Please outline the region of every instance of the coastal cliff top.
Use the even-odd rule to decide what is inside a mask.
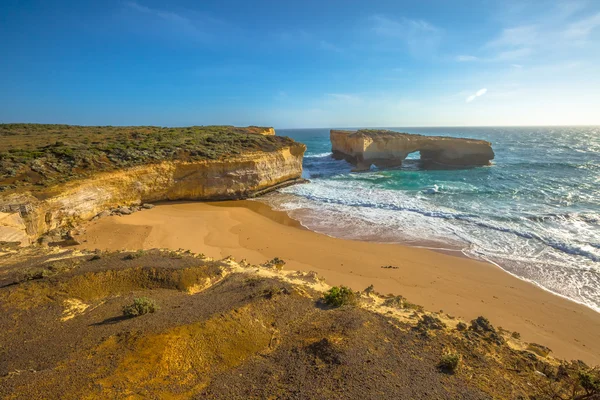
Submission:
[[[456,140],[490,144],[490,143],[484,140],[467,138],[459,138],[444,136],[434,136],[399,132],[383,129],[361,129],[357,130],[331,130],[331,134],[344,134],[353,137],[368,137],[374,139],[383,139],[404,137],[425,138],[429,138],[439,140]]]
[[[265,398],[274,393],[282,397],[329,399],[332,393],[342,393],[344,398],[481,399],[517,399],[596,398],[600,388],[598,371],[580,362],[566,362],[554,359],[545,346],[520,342],[518,335],[495,327],[483,316],[467,323],[441,313],[429,313],[400,296],[383,296],[370,287],[359,293],[343,287],[330,288],[313,273],[300,273],[283,269],[284,261],[277,258],[257,266],[229,258],[219,261],[182,251],[152,250],[132,252],[87,252],[33,249],[29,252],[0,256],[0,340],[5,344],[0,362],[0,398],[123,398],[135,392],[154,398]]]
[[[108,126],[86,126],[27,124],[0,124],[0,193],[22,189],[34,191],[56,184],[88,176],[92,173],[166,161],[193,161],[226,159],[250,152],[271,152],[295,144],[291,138],[274,136],[272,128],[257,127],[209,126],[178,127],[174,128],[147,126],[118,127]]]

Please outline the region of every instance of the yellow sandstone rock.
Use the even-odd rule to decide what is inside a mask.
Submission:
[[[91,219],[102,211],[114,208],[164,200],[212,200],[241,199],[299,181],[302,173],[302,158],[306,147],[300,142],[271,152],[254,152],[219,160],[189,162],[171,161],[134,167],[118,171],[99,173],[90,178],[71,182],[53,187],[42,195],[35,197],[30,193],[24,193],[9,195],[1,199],[0,226],[0,241],[13,242],[18,241],[25,245],[48,231]]]
[[[474,166],[488,165],[495,156],[490,143],[482,140],[409,134],[383,130],[364,130],[354,131],[330,130],[333,156],[338,159],[345,159],[356,166],[357,171],[368,170],[372,164],[382,168],[400,166],[408,155],[416,151],[420,151],[422,161],[442,167],[452,168]]]

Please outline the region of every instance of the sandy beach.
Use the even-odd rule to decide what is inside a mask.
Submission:
[[[212,203],[167,203],[127,216],[104,218],[87,224],[78,239],[83,243],[78,247],[88,249],[118,249],[181,248],[219,258],[231,255],[238,260],[245,259],[252,263],[261,263],[278,256],[287,262],[286,268],[304,271],[315,271],[331,285],[347,285],[360,291],[373,283],[377,292],[401,295],[431,311],[440,311],[468,320],[483,314],[496,326],[519,332],[523,341],[539,343],[550,347],[556,357],[567,359],[580,359],[590,364],[600,364],[600,314],[588,308],[549,293],[530,283],[517,279],[493,265],[441,252],[399,245],[336,239],[307,230],[284,213],[271,210],[267,205],[252,201]],[[398,268],[381,268],[390,265]]]

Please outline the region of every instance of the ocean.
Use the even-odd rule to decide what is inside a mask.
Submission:
[[[353,173],[349,163],[332,159],[329,129],[277,130],[277,135],[288,136],[307,145],[304,161],[304,175],[311,183],[288,187],[263,199],[275,208],[287,212],[309,229],[335,237],[397,243],[460,251],[468,257],[491,262],[513,275],[600,312],[600,127],[549,127],[387,128],[395,131],[422,134],[483,139],[491,142],[496,155],[491,166],[457,170],[427,170],[420,167],[418,153],[412,153],[400,169]]]

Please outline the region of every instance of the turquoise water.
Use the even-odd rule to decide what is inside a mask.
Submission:
[[[600,311],[600,127],[565,127],[513,128],[389,128],[402,132],[483,139],[491,142],[496,155],[492,166],[460,170],[424,170],[419,167],[419,153],[412,154],[401,169],[352,173],[348,163],[331,159],[329,129],[293,130],[277,130],[278,135],[289,136],[307,145],[303,174],[312,182],[287,188],[267,200],[278,209],[286,210],[310,229],[334,236],[358,239],[418,244],[428,243],[435,247],[460,249],[466,256],[491,261],[515,276],[531,281],[544,288]]]

